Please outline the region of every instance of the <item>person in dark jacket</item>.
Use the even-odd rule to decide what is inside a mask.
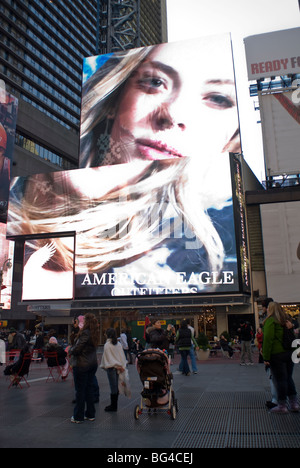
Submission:
[[[233,356],[234,352],[232,348],[229,344],[225,336],[222,334],[220,337],[220,345],[224,352],[228,352],[229,357],[231,358]]]
[[[57,362],[55,358],[51,357],[47,359],[47,363],[48,367],[56,367],[58,363],[61,367],[62,366],[66,364],[66,360],[67,354],[63,347],[59,345],[56,338],[55,337],[51,337],[47,346],[46,345],[46,350],[51,353],[55,352],[56,354],[57,352]]]
[[[57,339],[53,336],[49,339],[49,343],[46,347],[46,351],[49,353],[56,353],[57,355],[57,359],[55,355],[51,356],[47,356],[47,363],[48,367],[55,367],[59,366],[60,368],[61,376],[62,380],[66,380],[64,379],[68,376],[69,370],[69,363],[67,359],[67,353],[63,348],[62,346],[58,344]]]
[[[44,342],[44,336],[43,332],[39,329],[37,328],[35,333],[36,337],[35,343],[33,347],[33,350],[36,350],[38,359],[40,359],[42,363],[44,359],[44,357],[43,352],[45,343]]]
[[[85,419],[95,421],[94,389],[94,381],[96,372],[98,367],[97,356],[96,352],[99,341],[99,330],[98,323],[94,314],[86,314],[83,327],[80,331],[73,347],[70,349],[69,354],[72,359],[73,371],[76,394],[76,403],[74,409],[74,413],[71,422],[77,423],[82,423]]]
[[[186,375],[186,376],[190,375],[190,370],[187,358],[190,354],[190,349],[193,342],[197,350],[199,349],[198,345],[195,339],[192,335],[190,328],[188,328],[188,322],[185,320],[183,320],[179,329],[176,336],[176,343],[180,352],[181,356],[182,364],[182,374]]]
[[[7,366],[4,371],[4,375],[9,376],[12,381],[14,380],[14,386],[18,386],[19,381],[20,381],[22,376],[27,375],[28,375],[31,361],[32,360],[27,358],[24,362],[24,357],[30,355],[30,346],[27,342],[24,347],[21,350],[18,360],[14,363]],[[18,374],[18,378],[16,377]]]
[[[12,336],[12,342],[9,348],[9,350],[22,350],[26,344],[26,341],[23,335],[13,328],[10,329],[10,333]]]
[[[253,360],[251,347],[251,343],[253,336],[253,330],[249,322],[244,322],[243,319],[240,323],[240,327],[238,330],[239,337],[241,342],[241,350],[240,365],[245,365],[245,359],[246,355],[248,356],[249,364],[253,366]]]
[[[154,324],[153,322],[153,326],[149,331],[149,338],[150,348],[158,348],[162,350],[168,350],[169,346],[169,341],[166,332],[162,329],[160,320],[155,320]]]

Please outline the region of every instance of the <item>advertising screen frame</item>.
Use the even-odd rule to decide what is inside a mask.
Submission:
[[[294,99],[299,95],[300,91],[290,90],[286,90],[283,92],[271,93],[259,95],[259,102],[261,119],[266,171],[268,177],[286,174],[299,174],[299,169],[300,126],[299,105],[299,99]]]
[[[229,154],[230,170],[230,183],[232,187],[232,194],[231,221],[234,226],[234,236],[233,241],[235,245],[236,259],[236,278],[234,287],[215,291],[211,290],[197,291],[196,293],[166,294],[150,295],[152,294],[138,295],[133,296],[136,298],[142,297],[152,299],[155,297],[174,297],[187,296],[192,297],[203,296],[209,294],[213,296],[223,294],[246,293],[250,293],[250,280],[248,254],[246,226],[243,187],[241,166],[238,155]],[[58,237],[62,237],[66,238],[71,237],[75,237],[75,259],[73,271],[74,277],[74,281],[76,284],[75,268],[76,270],[76,250],[78,242],[76,231],[69,230],[70,226],[66,223],[66,231],[54,232],[50,235],[45,233],[37,235],[31,235],[29,231],[26,235],[17,235],[14,223],[10,224],[10,217],[8,223],[8,237],[11,239],[22,239],[25,241],[42,239],[44,243],[49,239],[55,239]],[[77,300],[86,299],[95,299],[104,298],[119,299],[133,297],[132,295],[117,295],[117,296],[90,294],[77,294],[74,287],[74,292],[73,299]],[[98,168],[78,170],[82,173],[87,172],[88,176],[88,180],[91,180],[91,173],[100,171]],[[24,186],[25,182],[23,178],[17,178],[20,187]],[[52,173],[60,178],[62,178],[64,173]],[[100,169],[101,173],[104,169],[105,174],[109,171],[109,167]],[[75,174],[74,171],[65,171],[65,174]],[[55,298],[45,297],[44,300],[51,300]],[[11,185],[15,188],[16,181]],[[66,206],[71,206],[69,201]],[[61,296],[54,299],[61,299]],[[231,279],[227,277],[228,282]]]
[[[248,291],[246,239],[241,173],[238,162],[232,163],[233,154],[240,152],[239,124],[231,41],[229,33],[200,39],[159,45],[112,54],[100,59],[101,66],[84,79],[81,119],[81,169],[36,175],[12,181],[7,234],[12,238],[43,239],[69,232],[75,233],[74,300],[137,298],[173,297],[234,294]],[[102,288],[105,274],[109,277],[109,287],[119,281],[116,287],[87,292],[90,272]],[[57,249],[53,257],[68,258]],[[129,285],[127,290],[120,288],[112,294],[121,285],[123,280]],[[242,258],[244,271],[239,270]],[[95,61],[89,59],[91,66],[95,67]],[[94,157],[100,147],[102,154]]]
[[[52,234],[50,238],[45,235],[41,236],[24,238],[24,255],[23,266],[22,289],[22,301],[53,300],[74,300],[74,276],[75,254],[75,239],[76,237],[74,233],[70,234],[63,233],[56,236]],[[62,272],[56,276],[55,271],[59,272],[62,268],[61,261],[57,261],[51,265],[52,259],[56,252],[58,242],[73,252],[73,260],[70,271]],[[38,241],[38,248],[34,247]]]
[[[9,192],[9,188],[11,177],[11,169],[13,161],[13,155],[18,108],[18,99],[6,91],[2,88],[0,88],[0,166],[0,223],[6,223],[7,215]]]
[[[284,304],[296,304],[300,302],[299,281],[300,283],[300,234],[300,201],[292,201],[288,202],[264,204],[260,206],[262,226],[267,289],[267,293],[269,297],[273,297],[275,301]]]
[[[251,36],[244,38],[248,75],[248,81],[263,79],[273,76],[282,76],[290,74],[300,74],[300,62],[299,49],[298,45],[300,41],[300,28],[291,28],[291,29],[275,31]]]

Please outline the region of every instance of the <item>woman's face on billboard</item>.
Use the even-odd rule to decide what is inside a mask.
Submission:
[[[233,150],[228,147],[228,143],[238,127],[235,88],[231,54],[222,54],[222,50],[195,41],[194,47],[190,50],[183,44],[165,44],[157,47],[129,78],[121,96],[111,135],[113,142],[119,142],[123,163],[134,159],[157,160],[187,157],[197,157]]]

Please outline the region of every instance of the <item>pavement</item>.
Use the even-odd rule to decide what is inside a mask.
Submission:
[[[300,413],[290,413],[285,415],[273,414],[266,409],[265,402],[270,399],[270,389],[263,364],[259,364],[255,354],[255,365],[239,366],[239,358],[227,359],[222,356],[211,357],[206,361],[198,362],[198,373],[187,376],[177,373],[179,355],[170,369],[174,374],[173,386],[178,404],[178,412],[174,421],[166,411],[154,413],[144,410],[137,421],[134,417],[135,406],[140,404],[142,385],[134,365],[128,365],[132,394],[130,399],[123,396],[119,396],[119,408],[117,413],[108,413],[103,410],[110,401],[108,380],[104,370],[99,368],[97,374],[100,390],[100,401],[96,406],[96,420],[77,425],[69,422],[73,412],[74,386],[71,374],[65,381],[47,381],[48,370],[45,363],[32,363],[28,380],[30,387],[16,388],[8,388],[9,382],[3,374],[4,366],[0,367],[0,448],[91,448],[114,449],[113,454],[124,453],[133,447],[147,454],[147,449],[159,451],[170,451],[174,453],[191,453],[198,448],[300,448]],[[294,379],[300,397],[300,363],[294,366]]]

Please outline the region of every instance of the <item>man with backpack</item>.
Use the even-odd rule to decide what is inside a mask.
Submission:
[[[239,337],[241,342],[241,352],[240,365],[246,365],[245,360],[246,354],[248,357],[248,361],[249,359],[248,365],[253,365],[252,353],[251,348],[251,342],[253,338],[253,331],[252,327],[249,322],[240,321],[240,327],[238,330]]]

